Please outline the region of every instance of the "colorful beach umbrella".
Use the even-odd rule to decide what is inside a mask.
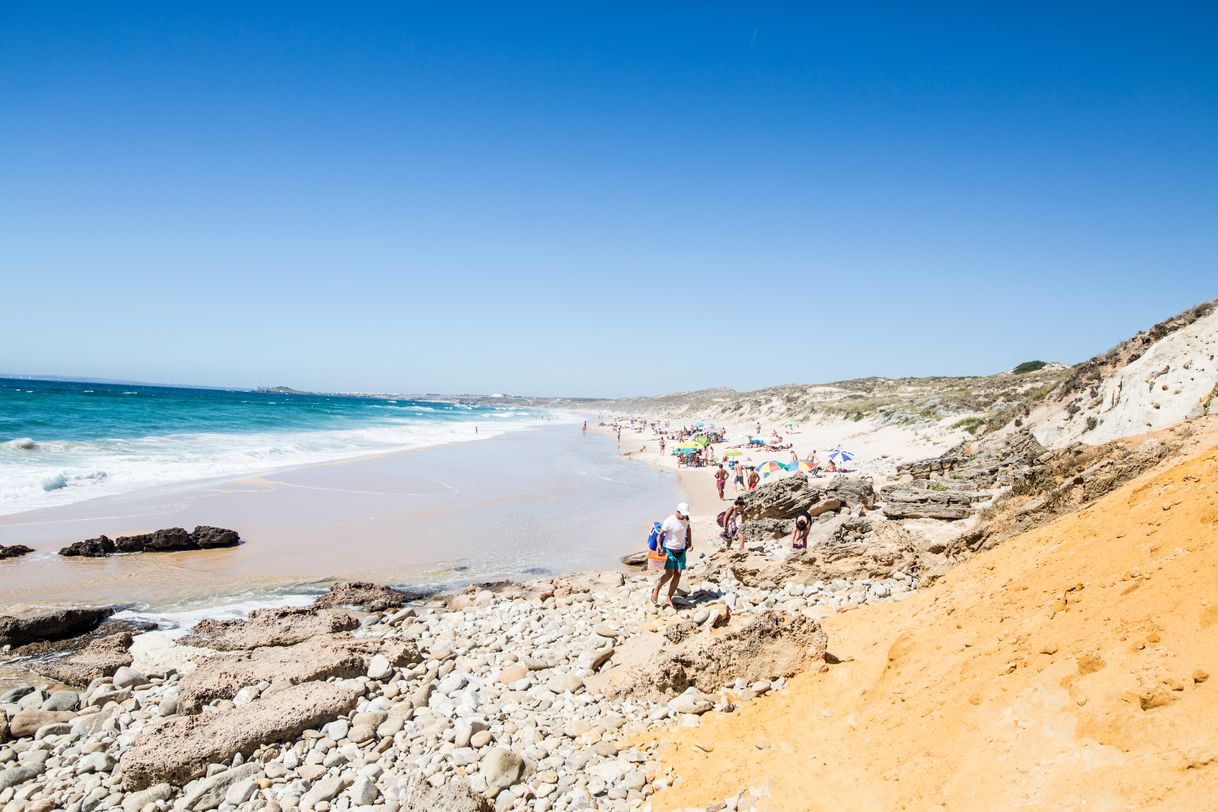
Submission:
[[[675,451],[696,451],[702,447],[694,442],[684,442],[675,446]]]
[[[815,466],[806,460],[800,459],[787,464],[787,470],[792,471],[807,472],[811,472],[815,470]]]
[[[723,456],[726,457],[734,457],[743,456],[743,451],[736,449],[732,449],[725,452]]]
[[[756,469],[758,472],[765,476],[781,471],[785,471],[786,467],[781,463],[773,460],[769,460],[758,465]]]
[[[854,455],[850,452],[844,450],[839,447],[831,451],[828,456],[832,460],[836,462],[848,462],[854,460]]]

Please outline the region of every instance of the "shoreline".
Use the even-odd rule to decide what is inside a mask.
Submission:
[[[642,541],[646,504],[667,504],[665,475],[638,470],[615,454],[606,438],[581,438],[577,424],[564,424],[488,437],[485,442],[450,444],[293,468],[274,474],[187,488],[173,487],[152,494],[64,506],[36,521],[0,522],[0,543],[26,543],[37,551],[24,558],[0,562],[0,571],[15,577],[0,579],[0,604],[59,604],[88,602],[169,605],[169,589],[151,589],[142,579],[171,579],[189,599],[353,579],[430,587],[568,572],[611,565]],[[59,559],[53,552],[64,544],[101,533],[113,536],[160,526],[207,524],[236,528],[248,542],[232,549],[124,555],[104,559]],[[576,527],[585,536],[581,545],[555,547],[544,542]],[[72,587],[54,600],[56,582]]]

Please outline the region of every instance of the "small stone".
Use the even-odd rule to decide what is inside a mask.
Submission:
[[[75,770],[77,775],[94,772],[99,773],[107,773],[112,771],[116,763],[114,758],[107,753],[103,752],[94,752],[85,756],[78,761]]]
[[[519,754],[505,748],[497,747],[491,749],[483,758],[480,765],[480,769],[487,782],[488,792],[496,792],[512,787],[523,779],[526,769],[525,761]]]
[[[393,668],[390,662],[384,655],[376,654],[371,659],[367,674],[370,679],[377,680],[383,680],[389,678],[393,672]]]
[[[348,721],[344,719],[339,719],[322,727],[322,733],[327,737],[335,741],[340,741],[347,738],[350,729],[350,725]]]
[[[381,794],[376,785],[374,779],[366,775],[362,775],[356,779],[351,791],[351,798],[352,802],[358,805],[365,806],[374,804]]]
[[[120,688],[134,688],[143,686],[149,684],[150,680],[144,675],[127,666],[120,666],[115,672],[112,681],[115,687]]]

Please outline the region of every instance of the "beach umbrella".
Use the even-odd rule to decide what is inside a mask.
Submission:
[[[809,472],[815,471],[815,466],[806,460],[797,460],[788,464],[786,468],[790,471]]]
[[[734,457],[743,456],[743,451],[736,449],[732,449],[725,452],[723,456],[726,457]]]
[[[783,464],[773,460],[771,460],[760,464],[756,469],[760,473],[765,476],[769,476],[772,473],[776,473],[779,471],[784,471],[787,469]]]
[[[698,443],[692,442],[684,442],[675,446],[675,451],[698,451],[701,447]]]
[[[698,435],[695,439],[695,443],[700,447],[706,446],[710,444],[709,438],[704,435]]]
[[[829,459],[842,463],[851,461],[855,458],[853,454],[838,447],[829,453]]]

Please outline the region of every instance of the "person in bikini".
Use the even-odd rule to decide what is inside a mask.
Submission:
[[[806,549],[811,523],[811,516],[807,511],[803,511],[796,516],[795,525],[792,533],[791,542],[791,548],[793,551]]]

